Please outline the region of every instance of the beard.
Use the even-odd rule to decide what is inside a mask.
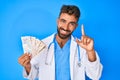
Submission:
[[[70,30],[65,30],[62,28],[58,28],[57,26],[57,30],[58,36],[62,39],[66,39],[70,37],[72,33]],[[64,30],[65,31],[69,33],[67,34],[61,34],[60,30]]]

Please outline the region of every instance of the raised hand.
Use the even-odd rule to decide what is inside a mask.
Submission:
[[[85,35],[84,27],[82,23],[81,29],[82,33],[81,40],[76,39],[77,44],[80,46],[85,49],[88,54],[88,57],[90,61],[95,61],[96,59],[96,55],[94,49],[94,43],[93,39],[92,39],[89,37]]]
[[[85,51],[90,51],[94,49],[93,45],[94,45],[93,39],[92,39],[89,37],[85,35],[84,27],[82,23],[81,30],[82,33],[81,40],[78,40],[77,38],[76,42],[83,48],[87,50]]]

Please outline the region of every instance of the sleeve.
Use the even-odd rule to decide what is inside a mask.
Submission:
[[[46,53],[44,53],[48,50],[47,49],[43,49],[45,50],[42,50],[39,54],[32,58],[30,62],[31,64],[31,70],[28,76],[24,68],[23,72],[23,76],[28,79],[31,80],[35,80],[39,78],[39,66],[44,64],[46,58],[44,57],[46,57]]]
[[[91,63],[88,59],[88,56],[86,55],[85,58],[85,70],[86,74],[90,79],[95,80],[99,80],[101,76],[103,67],[101,63],[100,64],[100,59],[97,53],[98,52],[94,52],[96,53],[96,57],[97,57],[96,61],[92,62]],[[88,54],[86,52],[85,50],[85,54],[86,54]]]

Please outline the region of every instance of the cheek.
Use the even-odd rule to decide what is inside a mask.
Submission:
[[[58,24],[57,29],[60,29],[60,25],[59,26]]]
[[[58,23],[57,26],[59,29],[62,25]]]
[[[62,25],[59,20],[57,23],[58,26],[61,26]]]
[[[69,29],[72,33],[76,28],[75,27],[70,27]]]

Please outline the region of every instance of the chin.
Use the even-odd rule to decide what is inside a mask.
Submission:
[[[58,32],[58,36],[62,39],[66,39],[70,37],[72,35],[70,34],[66,35],[60,34]]]

